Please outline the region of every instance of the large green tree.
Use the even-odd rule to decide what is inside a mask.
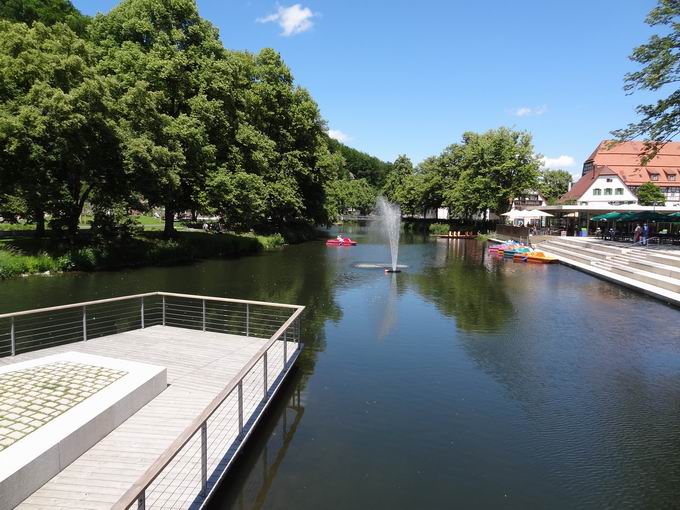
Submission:
[[[641,116],[638,121],[630,124],[624,129],[612,132],[620,141],[642,136],[648,139],[645,158],[648,159],[656,153],[661,145],[670,140],[680,132],[680,91],[677,87],[680,77],[680,3],[676,0],[659,0],[658,4],[647,16],[646,23],[652,27],[659,29],[660,33],[651,36],[648,42],[635,48],[629,59],[641,65],[640,69],[626,75],[624,89],[629,93],[639,90],[648,90],[663,96],[654,103],[637,106],[636,112]]]
[[[11,186],[19,190],[36,221],[38,235],[43,234],[45,212],[51,212],[55,227],[66,227],[71,238],[75,236],[84,203],[122,188],[121,181],[117,125],[112,119],[112,103],[108,83],[96,74],[94,51],[90,43],[78,37],[67,25],[60,23],[48,27],[38,22],[30,28],[24,24],[0,22],[0,160],[3,186]]]
[[[344,159],[344,163],[341,170],[342,176],[346,178],[351,176],[353,178],[359,179],[363,178],[374,187],[379,188],[384,184],[385,178],[390,171],[391,164],[383,161],[378,158],[348,146],[337,140],[330,138],[328,140],[329,149],[334,153],[340,153]]]
[[[466,216],[489,209],[498,214],[504,213],[511,207],[512,199],[531,189],[535,189],[538,184],[540,162],[534,151],[531,135],[527,132],[502,127],[481,133],[466,132],[459,147],[450,150],[456,155],[456,164],[459,169],[459,177],[455,180],[455,184],[444,191],[444,203],[454,211]]]
[[[200,17],[194,0],[178,0],[171,2],[160,0],[125,0],[106,15],[98,15],[92,23],[89,33],[100,49],[99,71],[113,81],[120,105],[121,124],[124,128],[124,160],[128,169],[137,176],[139,189],[151,205],[162,205],[165,209],[165,235],[172,235],[174,231],[175,212],[194,207],[199,200],[197,193],[215,167],[215,147],[209,140],[207,127],[204,122],[205,105],[200,101],[209,99],[202,95],[204,72],[225,55],[216,28]],[[201,115],[194,110],[197,104],[201,107]]]

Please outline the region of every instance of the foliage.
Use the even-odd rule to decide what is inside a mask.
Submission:
[[[371,212],[375,204],[377,197],[376,191],[366,179],[359,179],[333,180],[327,185],[326,192],[327,205],[331,219],[336,219],[341,215],[349,213],[351,211],[356,211],[360,214],[365,215]]]
[[[208,234],[201,232],[183,232],[173,239],[165,239],[153,234],[122,239],[118,242],[109,242],[75,247],[65,246],[58,242],[44,242],[34,239],[26,239],[4,242],[0,248],[0,279],[18,276],[24,274],[80,270],[85,271],[147,265],[161,265],[180,264],[203,258],[220,257],[232,257],[252,254],[282,246],[286,242],[281,234],[266,236],[223,234]],[[29,245],[26,241],[33,241]]]
[[[210,181],[208,189],[208,200],[214,209],[235,232],[247,232],[264,220],[266,211],[267,190],[261,176],[244,172],[229,173],[225,172],[219,172]]]
[[[385,162],[375,157],[346,145],[336,140],[329,138],[328,140],[329,150],[333,153],[339,153],[343,158],[344,162],[340,171],[340,175],[345,179],[349,178],[364,179],[373,187],[380,188],[384,183],[386,176],[390,171],[391,163]]]
[[[385,179],[385,182],[382,188],[382,192],[390,201],[398,202],[398,195],[404,185],[406,180],[413,174],[414,170],[411,160],[405,155],[400,155],[394,162],[390,170]]]
[[[658,186],[651,182],[646,182],[639,187],[637,191],[638,203],[643,206],[662,205],[665,203],[665,196],[662,190]]]
[[[645,21],[649,26],[660,28],[661,34],[653,34],[648,41],[634,49],[630,59],[643,67],[626,75],[624,89],[629,93],[639,90],[647,90],[657,92],[670,88],[668,96],[657,99],[656,103],[638,106],[636,110],[641,117],[640,121],[629,124],[626,128],[612,132],[620,140],[628,140],[642,135],[651,141],[646,146],[646,159],[653,157],[660,147],[680,132],[680,92],[675,85],[680,79],[680,3],[676,0],[659,0],[658,5],[650,11]]]
[[[450,230],[450,226],[448,224],[444,223],[432,223],[429,227],[429,233],[432,234],[439,235],[443,235],[447,234]]]
[[[83,33],[87,25],[88,18],[80,13],[69,0],[4,0],[0,4],[0,18],[17,22],[22,22],[30,26],[37,21],[49,26],[59,22],[66,23],[71,29],[78,33]]]
[[[18,191],[38,222],[38,231],[43,231],[45,209],[51,210],[56,228],[65,227],[72,238],[76,234],[80,214],[86,201],[98,195],[107,195],[119,187],[120,173],[117,129],[112,117],[112,103],[107,82],[97,75],[94,68],[94,48],[62,23],[47,27],[39,22],[30,28],[23,24],[0,22],[0,148],[0,164],[3,168],[2,185]]]
[[[569,186],[573,179],[572,175],[568,171],[556,169],[542,169],[540,175],[538,189],[549,204],[552,204],[569,190]]]

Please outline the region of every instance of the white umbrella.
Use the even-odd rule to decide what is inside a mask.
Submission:
[[[549,213],[536,209],[528,211],[527,210],[527,214],[523,217],[528,218],[532,218],[549,217],[553,217],[553,215]]]
[[[515,210],[514,209],[510,211],[502,214],[501,215],[501,216],[505,216],[511,219],[522,218],[525,211]]]

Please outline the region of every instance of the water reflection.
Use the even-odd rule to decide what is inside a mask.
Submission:
[[[437,241],[433,264],[417,274],[409,275],[409,282],[419,294],[436,305],[439,311],[445,315],[456,319],[456,323],[459,328],[466,331],[497,331],[503,328],[508,319],[513,315],[513,305],[507,295],[503,279],[503,273],[496,261],[485,265],[485,249],[482,243],[459,240]]]
[[[305,412],[302,396],[301,373],[295,370],[280,389],[276,397],[272,402],[272,407],[258,426],[234,468],[228,475],[228,482],[221,485],[211,503],[211,508],[222,509],[256,510],[264,507],[271,486],[294,438]]]

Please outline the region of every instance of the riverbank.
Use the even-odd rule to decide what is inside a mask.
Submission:
[[[145,232],[123,242],[89,244],[89,235],[82,235],[78,245],[72,247],[61,240],[49,238],[34,238],[25,236],[7,237],[0,239],[0,280],[24,275],[73,271],[92,271],[147,266],[166,266],[184,264],[207,258],[228,258],[252,255],[277,248],[287,243],[284,236],[277,233],[266,235],[190,232],[179,232],[173,239],[164,239],[160,232]],[[292,240],[298,242],[309,239],[309,234],[300,234]]]

